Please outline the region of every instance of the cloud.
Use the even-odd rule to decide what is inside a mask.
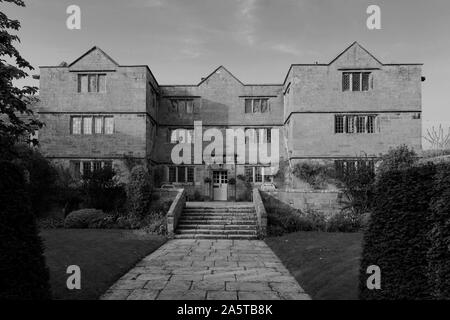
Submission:
[[[256,5],[258,0],[238,0],[238,9],[237,14],[239,22],[237,26],[239,29],[237,33],[238,37],[246,42],[250,46],[254,45],[256,38],[255,32],[256,28],[255,29],[255,24],[257,20],[255,13]]]
[[[280,43],[272,46],[272,49],[279,52],[292,55],[297,55],[297,56],[301,54],[301,51],[295,46],[290,44]]]

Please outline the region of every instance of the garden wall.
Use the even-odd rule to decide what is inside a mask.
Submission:
[[[279,205],[285,204],[302,211],[314,210],[322,212],[327,216],[340,212],[341,208],[340,200],[342,196],[342,192],[335,190],[317,190],[313,191],[295,190],[288,190],[284,191],[270,191],[260,192],[263,194],[265,202],[269,202],[268,206]]]

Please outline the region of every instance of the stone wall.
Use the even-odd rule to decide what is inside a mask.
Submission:
[[[279,191],[261,192],[265,202],[271,207],[275,206],[281,208],[287,205],[302,211],[315,210],[323,213],[327,216],[340,212],[342,206],[339,202],[343,194],[339,191],[330,191],[326,190],[314,191],[291,190],[289,191]]]

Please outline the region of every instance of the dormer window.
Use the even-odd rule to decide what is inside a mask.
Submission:
[[[106,74],[97,74],[92,73],[88,74],[78,74],[78,92],[81,93],[102,93],[106,92]]]
[[[369,89],[373,89],[373,84],[371,72],[343,72],[342,81],[342,91],[369,91]]]

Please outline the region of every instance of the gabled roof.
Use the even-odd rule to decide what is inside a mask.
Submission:
[[[329,66],[335,62],[341,57],[348,51],[354,47],[356,46],[360,48],[361,50],[367,54],[375,61],[380,65],[382,66],[403,65],[424,65],[421,63],[415,63],[393,64],[385,64],[383,63],[379,60],[366,49],[356,41],[355,41],[351,44],[327,64],[322,63],[308,64],[291,64],[291,65],[286,75],[283,85],[285,84],[288,77],[291,71],[294,66]]]
[[[86,56],[88,55],[95,50],[97,50],[99,51],[108,59],[114,64],[117,66],[119,66],[119,64],[114,60],[100,48],[97,46],[95,46],[93,47],[81,56],[71,63],[69,64],[69,68],[70,67],[82,59]]]
[[[343,55],[353,47],[357,46],[360,48],[376,61],[381,65],[383,65],[383,63],[381,62],[375,57],[367,50],[361,45],[356,41],[355,41],[350,45],[337,56],[327,65],[330,65],[340,58]]]
[[[197,86],[199,86],[206,81],[213,75],[215,74],[220,70],[224,70],[226,72],[233,78],[242,85],[245,85],[236,77],[222,65],[221,65],[212,72],[206,77],[201,80],[198,84]]]

